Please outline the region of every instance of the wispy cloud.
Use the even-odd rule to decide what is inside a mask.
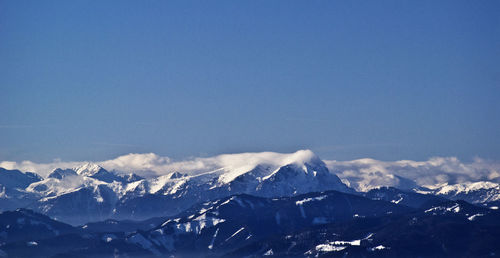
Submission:
[[[0,124],[0,129],[16,129],[27,128],[31,128],[34,126],[30,125],[26,125],[14,124]]]
[[[436,185],[434,184],[486,181],[500,182],[500,162],[477,158],[467,164],[454,157],[435,157],[425,161],[402,160],[396,161],[383,161],[372,159],[360,159],[348,161],[323,160],[331,172],[335,173],[348,185],[358,190],[366,190],[380,186],[393,186],[403,188],[415,187],[415,183],[419,185]],[[195,174],[223,168],[236,172],[244,172],[250,170],[260,163],[272,166],[280,166],[299,161],[309,160],[316,157],[311,151],[304,150],[287,154],[271,152],[227,154],[210,157],[198,157],[181,160],[174,160],[165,156],[160,156],[154,153],[132,153],[108,160],[94,162],[109,170],[129,173],[133,172],[143,176],[161,175],[177,171],[185,173]],[[56,168],[70,168],[82,165],[89,161],[78,161],[66,162],[58,160],[48,163],[37,163],[30,161],[15,162],[11,161],[0,161],[0,166],[9,169],[18,169],[22,171],[33,171],[45,176]]]
[[[500,163],[495,161],[491,161],[478,158],[469,163],[461,162],[457,157],[433,157],[426,161],[414,161],[410,160],[390,161],[383,161],[372,159],[361,159],[349,161],[325,161],[329,170],[335,173],[352,187],[364,191],[380,186],[392,186],[402,188],[411,188],[415,186],[413,183],[421,186],[441,184],[450,184],[466,182],[485,181],[491,181],[500,182]]]
[[[10,124],[0,124],[0,129],[16,129],[35,128],[40,128],[53,127],[56,125],[48,124]]]
[[[259,164],[264,164],[274,166],[280,166],[302,160],[314,158],[315,154],[308,150],[304,150],[286,154],[270,152],[250,153],[225,154],[212,157],[200,158],[200,157],[177,161],[174,161],[168,157],[164,157],[153,153],[145,153],[141,154],[133,153],[125,155],[109,160],[92,162],[100,165],[109,170],[114,170],[128,173],[132,172],[146,176],[151,175],[151,172],[160,175],[178,171],[185,173],[193,174],[205,172],[221,168],[226,168],[236,172],[244,172],[252,169]],[[39,173],[43,176],[47,175],[56,168],[70,168],[82,165],[90,161],[83,161],[65,162],[55,159],[52,163],[37,163],[30,161],[15,162],[11,161],[4,161],[0,162],[0,166],[9,169],[18,169],[22,171],[30,171]]]

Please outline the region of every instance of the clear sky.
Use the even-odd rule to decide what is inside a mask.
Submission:
[[[65,160],[103,160],[131,152],[152,152],[177,158],[235,152],[262,151],[289,152],[309,147],[323,158],[342,160],[369,157],[386,160],[407,159],[423,160],[433,156],[456,156],[462,159],[477,157],[500,160],[500,1],[232,1],[0,1],[0,160],[29,160],[43,162],[58,158]]]

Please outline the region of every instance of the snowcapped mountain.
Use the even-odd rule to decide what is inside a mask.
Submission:
[[[248,194],[265,197],[291,196],[314,191],[336,190],[346,192],[353,191],[344,185],[337,176],[329,172],[324,163],[311,152],[301,153],[300,158],[287,160],[291,163],[280,166],[275,166],[268,164],[259,164],[247,170],[236,168],[221,168],[193,175],[184,174],[177,172],[151,179],[144,179],[128,184],[124,191],[124,196],[116,206],[116,214],[129,214],[136,219],[145,219],[153,213],[154,216],[166,216],[175,214],[187,208],[196,203],[224,197],[234,194]],[[172,207],[171,209],[155,210],[159,205]]]
[[[448,199],[455,200],[464,200],[471,203],[481,203],[496,202],[500,200],[500,184],[492,182],[482,181],[477,182],[456,184],[451,185],[445,184],[423,187],[415,191],[425,194],[431,194],[444,197]]]
[[[113,211],[114,206],[121,195],[120,194],[124,184],[128,183],[127,177],[110,172],[96,165],[90,164],[84,166],[72,169],[56,169],[45,179],[29,184],[23,191],[26,195],[30,197],[31,202],[16,206],[32,209],[62,221],[73,224],[79,224],[88,221],[99,221],[109,218]]]
[[[356,191],[346,186],[311,150],[302,150],[294,153],[286,154],[268,152],[219,155],[215,157],[195,159],[188,162],[173,163],[168,168],[172,169],[170,173],[144,178],[132,173],[127,175],[108,170],[96,164],[86,163],[74,168],[54,169],[44,180],[33,173],[4,169],[0,171],[0,197],[1,209],[29,208],[73,225],[108,219],[124,219],[143,220],[153,217],[173,216],[195,204],[236,194],[248,194],[261,197],[270,197],[293,196],[310,192],[333,190],[351,193]],[[359,181],[350,164],[338,163],[332,168],[342,175],[344,181],[358,189],[369,189],[364,195],[369,198],[390,201],[413,207],[428,205],[427,201],[440,201],[433,196],[456,200],[461,199],[474,203],[495,203],[500,200],[499,185],[495,183],[485,182],[451,185],[441,185],[425,188],[420,187],[413,181],[390,173],[390,166],[376,163],[372,160],[358,160],[355,166],[369,166],[358,171],[363,180]],[[404,190],[380,187],[385,184],[402,186]],[[386,171],[380,176],[378,171]],[[416,193],[412,193],[412,189],[418,189]],[[340,171],[344,167],[349,170]],[[411,165],[421,167],[421,164]],[[425,196],[419,194],[433,194]],[[357,180],[349,182],[353,178]]]
[[[72,169],[79,175],[90,177],[95,175],[102,171],[104,171],[104,173],[108,173],[103,168],[96,164],[91,163],[87,163],[83,165]]]
[[[83,177],[88,177],[92,178],[108,183],[119,182],[126,183],[142,179],[142,178],[134,174],[124,175],[120,175],[116,173],[107,171],[107,170],[96,164],[91,163],[87,163],[83,165],[72,169],[77,174]]]
[[[346,186],[312,151],[304,150],[289,154],[269,153],[248,153],[224,155],[173,163],[161,162],[162,170],[171,172],[145,178],[132,173],[127,175],[106,169],[97,164],[87,163],[71,168],[56,168],[43,179],[34,173],[0,169],[0,210],[28,209],[0,212],[0,256],[25,257],[93,257],[97,256],[156,257],[171,255],[183,257],[201,256],[220,257],[257,257],[271,255],[284,257],[339,256],[372,257],[377,256],[405,257],[410,256],[460,256],[483,257],[500,252],[497,246],[500,230],[500,188],[498,183],[484,181],[458,184],[429,184],[422,188],[417,178],[392,174],[392,167],[413,171],[415,167],[427,173],[432,172],[426,163],[383,164],[370,160],[357,160],[355,164],[336,162],[333,167],[350,186],[368,191],[357,192]],[[351,168],[359,166],[359,173]],[[60,222],[81,226],[75,227]]]
[[[24,192],[35,200],[28,205],[20,206],[29,208],[63,221],[74,224],[105,220],[109,218],[142,220],[154,217],[173,215],[198,203],[237,194],[248,194],[265,197],[293,196],[310,192],[333,190],[348,192],[354,192],[341,182],[339,178],[328,170],[323,162],[311,151],[305,150],[290,154],[271,155],[267,153],[245,154],[236,158],[247,158],[248,163],[239,160],[235,161],[233,156],[222,156],[228,165],[224,167],[217,167],[208,171],[177,171],[169,174],[146,179],[135,175],[122,175],[105,169],[96,164],[88,163],[72,169],[56,169],[45,179],[20,186]]]

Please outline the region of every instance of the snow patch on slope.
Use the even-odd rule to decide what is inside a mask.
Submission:
[[[303,205],[305,203],[312,201],[320,201],[328,197],[326,196],[328,195],[324,195],[320,196],[312,198],[307,198],[297,201],[296,200],[296,205]]]

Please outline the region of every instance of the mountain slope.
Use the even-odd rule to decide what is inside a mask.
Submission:
[[[136,257],[151,257],[152,253],[135,245],[125,242],[125,236],[123,232],[102,233],[89,232],[54,220],[44,215],[36,213],[32,211],[23,209],[17,209],[19,210],[0,213],[0,257],[111,257],[115,256]]]
[[[446,201],[424,209],[413,209],[405,206],[384,201],[371,200],[361,196],[332,191],[280,198],[265,198],[246,195],[235,195],[197,205],[170,219],[160,219],[148,222],[160,224],[152,229],[128,233],[122,231],[136,226],[143,227],[144,223],[112,221],[90,225],[77,228],[52,220],[48,217],[25,210],[0,213],[0,255],[11,257],[163,257],[172,255],[176,257],[258,257],[270,255],[285,257],[425,257],[433,256],[446,257],[468,256],[473,257],[490,256],[500,251],[497,243],[500,238],[500,212],[459,201]]]
[[[389,214],[401,214],[411,211],[412,209],[387,202],[371,200],[363,197],[334,191],[329,191],[318,193],[310,193],[294,197],[270,198],[264,198],[245,195],[236,195],[198,205],[184,212],[177,217],[168,220],[158,227],[149,231],[132,234],[126,239],[130,243],[135,243],[157,254],[172,254],[184,256],[194,256],[203,253],[219,255],[272,235],[284,235],[291,232],[316,225],[322,225],[334,222],[342,222],[351,220],[357,217],[368,217],[381,216]]]
[[[25,191],[24,189],[33,183],[43,179],[35,173],[28,172],[24,173],[18,170],[8,170],[0,167],[0,211],[11,210],[24,207],[35,201],[37,197]]]
[[[361,194],[365,197],[375,200],[382,200],[397,204],[404,205],[415,208],[425,208],[445,201],[448,199],[430,194],[423,194],[417,193],[410,191],[406,191],[391,187],[380,187]]]
[[[54,220],[44,215],[36,213],[30,210],[22,209],[18,209],[14,211],[7,211],[0,213],[0,243],[4,244],[7,243],[19,241],[31,241],[53,237],[70,233],[75,233],[77,230],[66,224]]]
[[[427,210],[419,210],[400,215],[373,217],[358,217],[353,220],[339,223],[332,223],[320,226],[315,226],[284,235],[274,236],[250,243],[238,249],[228,253],[226,257],[259,257],[271,254],[280,257],[481,257],[494,256],[500,252],[500,248],[497,243],[500,239],[500,213],[487,209],[468,204],[462,201],[456,202],[448,201],[435,206]]]

